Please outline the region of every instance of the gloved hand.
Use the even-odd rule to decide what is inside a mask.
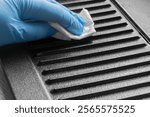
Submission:
[[[56,33],[56,30],[52,28],[52,27],[48,25],[48,22],[56,22],[58,23],[72,33],[72,34],[79,35],[83,32],[83,28],[85,24],[85,23],[84,19],[83,19],[75,13],[71,11],[54,0],[0,0],[0,46],[5,45],[16,43],[20,43],[30,41],[42,39],[52,35]]]

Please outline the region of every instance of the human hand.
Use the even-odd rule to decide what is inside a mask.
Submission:
[[[57,31],[48,24],[48,22],[56,22],[58,23],[66,29],[73,34],[78,35],[79,35],[83,32],[83,28],[85,23],[84,19],[83,19],[75,13],[71,11],[54,0],[0,0],[0,46],[17,43],[21,43],[41,39],[54,35]]]

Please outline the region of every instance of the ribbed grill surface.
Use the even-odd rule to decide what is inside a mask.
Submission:
[[[53,100],[54,99],[145,99],[150,98],[150,48],[146,41],[140,35],[131,25],[124,17],[114,5],[108,0],[60,0],[61,3],[76,12],[80,12],[83,7],[89,10],[91,15],[93,18],[97,32],[94,36],[80,41],[74,41],[66,42],[68,41],[49,40],[37,42],[32,45],[31,49],[31,53],[32,59],[40,74]]]

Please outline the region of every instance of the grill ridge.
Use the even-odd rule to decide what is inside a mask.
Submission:
[[[114,89],[106,91],[96,93],[84,95],[76,97],[73,97],[67,98],[64,100],[77,100],[90,99],[90,98],[102,96],[111,94],[116,92],[118,92],[116,93],[125,91],[130,90],[137,89],[138,88],[150,86],[150,82],[146,82],[148,83],[144,83],[130,86],[126,87],[118,88],[119,89]]]
[[[112,6],[109,4],[105,4],[103,5],[99,5],[94,7],[90,6],[85,9],[88,9],[88,11],[92,11],[97,10],[110,8]],[[79,8],[77,9],[73,9],[74,12],[78,13],[82,10]]]
[[[42,47],[38,49],[37,48],[35,52],[34,50],[35,54],[37,50],[38,54],[39,52],[46,51],[48,50],[50,52],[49,50],[54,51],[52,50],[56,51],[57,50],[67,49],[69,48],[70,49],[71,48],[83,47],[96,44],[99,44],[100,47],[106,46],[110,44],[122,43],[125,42],[129,41],[133,41],[137,39],[139,39],[139,37],[137,36],[133,36],[135,37],[129,37],[120,39],[113,41],[106,42],[100,43],[93,43],[95,42],[91,43],[88,43],[84,41],[80,43],[81,44],[77,43],[73,42],[75,43],[68,43],[61,45],[52,46],[48,47],[50,46],[46,47]],[[79,44],[79,46],[77,45]],[[74,46],[75,44],[75,47]]]
[[[150,75],[150,71],[145,71],[147,72],[144,72],[136,74],[128,75],[120,77],[110,79],[101,81],[94,82],[80,85],[73,86],[71,87],[67,87],[59,89],[52,89],[51,92],[53,94],[57,94],[67,92],[73,91],[77,90],[84,89],[92,87],[99,86],[107,84],[121,81],[125,80],[134,79],[138,77],[146,76]],[[47,81],[47,85],[51,85],[48,83]]]
[[[87,73],[88,74],[82,74],[71,76],[58,78],[56,79],[47,80],[46,82],[52,83],[56,83],[69,81],[73,80],[82,79],[86,77],[90,77],[91,75],[91,77],[97,75],[101,75],[113,72],[122,71],[123,70],[130,69],[142,66],[146,66],[150,64],[150,61],[146,61],[146,62],[139,63],[128,65],[123,66],[114,68],[107,69],[99,71]],[[45,73],[48,74],[50,73]]]
[[[94,44],[90,44],[92,45],[100,47],[105,47],[111,45],[115,45],[128,42],[131,42],[139,39],[139,37],[128,37],[130,38],[126,38],[112,41],[102,43]],[[62,50],[63,50],[62,47],[61,49],[57,49],[57,51]],[[71,49],[74,48],[78,48],[76,47],[71,47]],[[86,47],[84,46],[79,46],[82,47]],[[56,59],[54,60],[52,61],[56,61]],[[92,55],[91,53],[89,56]],[[69,49],[70,49],[70,48],[69,47]],[[80,55],[80,57],[81,57],[81,56]],[[71,60],[71,57],[70,58]],[[59,60],[60,60],[61,59],[59,59]],[[57,59],[57,60],[58,60],[58,59]]]
[[[100,37],[99,36],[100,39],[112,37],[117,36],[128,34],[133,33],[133,30],[132,29],[128,29],[126,30],[118,31],[109,33],[101,34],[96,34],[94,35],[99,35]]]
[[[91,63],[85,64],[75,66],[71,67],[73,66],[69,67],[62,68],[64,67],[57,69],[55,69],[47,71],[43,71],[44,72],[43,75],[47,74],[45,73],[48,72],[52,74],[55,73],[68,71],[72,70],[85,68],[95,66],[104,65],[102,64],[107,64],[115,62],[122,61],[130,59],[130,60],[133,59],[140,57],[146,56],[150,55],[150,52],[146,52],[144,53],[140,53],[132,55],[120,57],[115,58],[111,59],[108,59],[104,60]]]
[[[104,23],[109,22],[121,20],[121,17],[119,16],[115,16],[117,17],[112,17],[99,20],[93,21],[97,24],[100,23]]]
[[[79,51],[83,50],[81,51],[88,50],[95,48],[101,48],[99,46],[97,47],[95,43],[95,46],[91,44],[91,45],[79,47],[77,48],[64,49],[57,51],[58,50],[44,52],[36,54],[39,56],[43,56],[52,54],[51,55],[62,53],[65,53],[73,51],[75,52],[79,50],[81,50]],[[143,42],[143,44],[144,44],[144,43]],[[138,45],[138,44],[137,43],[137,45]]]
[[[75,2],[71,4],[65,3],[61,3],[67,7],[79,6],[77,5],[81,4],[79,5],[84,5],[89,4],[87,5],[92,4],[94,4],[98,2],[103,2],[107,0],[98,0],[100,1],[92,0],[87,1],[89,2],[85,1]]]
[[[147,94],[139,95],[132,97],[130,97],[122,99],[120,100],[138,100],[146,98],[149,98],[150,97],[150,93]]]
[[[114,53],[112,54],[119,52],[128,51],[129,50],[141,48],[145,46],[145,44],[140,44],[138,45],[129,46],[121,48],[120,48],[109,50],[99,52],[91,54],[90,53],[90,57],[92,55],[93,56],[95,56],[102,55],[100,56],[104,55]],[[72,57],[71,59],[71,57],[67,59],[68,58],[63,59],[53,60],[53,63],[51,61],[39,62],[38,65],[41,65],[45,63],[48,64],[49,63],[50,64],[51,63],[52,64],[58,62],[63,62],[71,60],[75,60],[79,58],[80,59],[84,58],[84,59],[88,57],[89,57],[89,54],[87,55]]]
[[[118,24],[115,24],[107,26],[100,27],[95,30],[99,31],[102,31],[109,30],[117,28],[119,28],[127,26],[127,23],[122,23]]]
[[[110,10],[108,11],[96,13],[91,14],[92,17],[96,17],[109,15],[115,14],[117,12],[114,10]]]

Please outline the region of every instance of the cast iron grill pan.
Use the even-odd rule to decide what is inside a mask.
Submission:
[[[30,49],[30,54],[35,65],[40,74],[43,81],[49,93],[53,99],[65,100],[70,99],[76,100],[81,99],[96,99],[100,100],[105,99],[150,99],[150,48],[148,44],[145,40],[126,19],[114,5],[110,0],[59,0],[63,5],[76,12],[80,12],[82,8],[88,9],[95,23],[95,27],[97,32],[94,36],[80,41],[71,41],[47,40],[34,43]]]

